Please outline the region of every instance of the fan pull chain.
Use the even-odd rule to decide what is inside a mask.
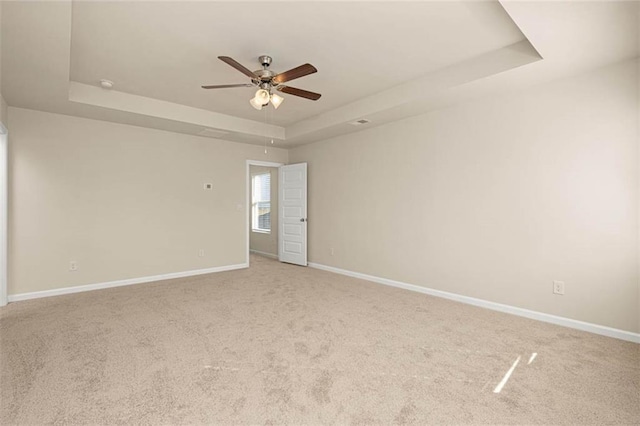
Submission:
[[[266,156],[267,154],[267,144],[268,136],[265,135],[264,146],[264,152]],[[265,112],[264,113],[264,118],[265,128],[268,120],[267,119],[268,108],[264,108]]]
[[[272,146],[274,143],[273,137],[272,136],[270,143],[271,143]],[[272,118],[273,111],[269,111],[269,113],[268,113],[271,117]],[[272,121],[271,119],[270,121]]]

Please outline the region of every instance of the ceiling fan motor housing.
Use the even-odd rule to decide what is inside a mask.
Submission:
[[[263,70],[258,70],[254,71],[254,72],[259,79],[259,80],[263,82],[267,82],[271,80],[276,74],[273,71],[265,69],[261,69]]]
[[[260,85],[262,88],[267,89],[267,87],[262,87],[272,82],[271,81],[276,74],[276,73],[272,71],[267,69],[270,65],[272,61],[271,56],[263,55],[258,58],[260,62],[264,69],[257,70],[253,72],[258,78],[254,80],[254,83]]]

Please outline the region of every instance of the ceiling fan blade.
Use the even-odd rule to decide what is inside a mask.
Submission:
[[[255,85],[248,83],[244,83],[246,84],[237,84],[217,85],[212,85],[200,86],[204,89],[218,89],[225,88],[246,87],[252,87]]]
[[[230,57],[226,56],[220,56],[217,58],[226,63],[244,74],[249,77],[253,79],[257,78],[256,74],[251,71]]]
[[[307,63],[279,74],[273,77],[272,81],[277,84],[283,83],[295,79],[317,72],[317,69],[312,65]]]
[[[300,89],[287,86],[278,86],[277,90],[285,93],[297,96],[316,101],[321,97],[321,94]]]

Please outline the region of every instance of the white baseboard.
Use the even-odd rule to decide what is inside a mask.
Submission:
[[[259,255],[275,259],[278,259],[278,256],[274,254],[269,253],[255,250],[250,250],[250,252]]]
[[[396,287],[421,293],[493,310],[567,327],[636,343],[640,343],[640,333],[636,333],[553,315],[489,301],[433,289],[420,286],[364,274],[315,263],[310,262],[308,265],[314,268],[390,286]]]
[[[187,277],[205,274],[242,269],[250,266],[246,263],[241,264],[231,265],[165,274],[128,279],[99,283],[48,290],[17,294],[8,296],[8,301],[13,302],[39,298],[96,290],[138,284],[164,280]]]

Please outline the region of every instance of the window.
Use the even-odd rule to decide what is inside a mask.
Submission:
[[[270,232],[271,228],[271,202],[270,198],[271,194],[270,181],[271,173],[265,173],[252,176],[252,230],[259,232]]]

